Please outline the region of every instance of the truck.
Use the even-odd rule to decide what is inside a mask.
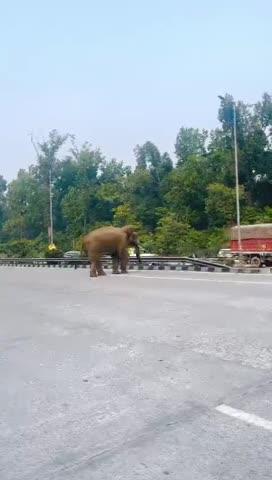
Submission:
[[[272,223],[265,223],[267,224],[240,225],[241,239],[241,244],[239,250],[238,233],[238,227],[236,226],[231,228],[231,251],[233,256],[241,256],[248,263],[255,267],[268,266],[272,264]]]

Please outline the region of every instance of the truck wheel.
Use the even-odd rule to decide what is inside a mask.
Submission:
[[[255,267],[259,268],[261,265],[261,261],[260,257],[255,256],[251,258],[250,262],[253,267]]]

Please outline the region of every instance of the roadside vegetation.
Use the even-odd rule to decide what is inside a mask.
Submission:
[[[233,150],[233,98],[227,94],[221,99],[218,113],[219,127],[212,131],[181,127],[177,135],[175,145],[175,158],[171,158],[168,152],[162,152],[150,141],[135,147],[135,168],[130,167],[115,159],[106,159],[102,152],[87,142],[80,146],[71,134],[60,135],[56,130],[52,130],[45,141],[36,144],[37,162],[26,170],[20,170],[16,178],[9,183],[0,175],[0,256],[38,257],[45,255],[48,242],[49,208],[49,170],[52,175],[53,209],[55,242],[60,252],[80,249],[82,235],[95,227],[110,224],[116,225],[133,224],[138,228],[144,248],[148,252],[159,254],[188,255],[216,255],[219,249],[228,246],[228,230],[235,222],[235,184]],[[241,101],[237,103],[237,136],[239,151],[239,174],[242,223],[272,222],[272,99],[266,92],[257,104],[250,106]]]

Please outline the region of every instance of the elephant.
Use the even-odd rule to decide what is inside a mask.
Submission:
[[[106,254],[110,254],[112,256],[113,264],[112,274],[127,273],[127,267],[129,260],[128,247],[134,247],[137,259],[141,262],[138,236],[133,227],[128,225],[120,228],[111,226],[107,227],[102,227],[92,231],[83,238],[83,249],[88,256],[91,263],[90,268],[90,277],[106,275],[102,266],[101,257]],[[121,273],[119,270],[119,265],[120,263]]]

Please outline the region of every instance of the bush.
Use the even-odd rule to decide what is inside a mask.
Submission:
[[[225,248],[229,248],[230,246],[230,234],[229,230],[225,229],[218,229],[211,232],[209,232],[207,244],[207,255],[210,256],[217,256],[218,253],[220,249]]]
[[[174,214],[170,214],[163,217],[159,220],[159,225],[155,233],[155,247],[158,254],[167,255],[167,254],[174,255],[179,254],[182,249],[182,243],[183,239],[187,234],[190,228],[188,224],[184,223],[178,221]]]
[[[10,241],[0,245],[0,255],[10,257],[20,257],[18,258],[27,257],[42,257],[44,252],[44,246],[39,239],[37,240],[32,240],[22,239],[20,240],[16,240]]]
[[[198,231],[194,229],[189,229],[188,231],[181,240],[179,251],[178,253],[181,255],[190,257],[194,255],[198,257],[205,256],[207,252],[207,247],[208,233],[205,231]]]
[[[45,250],[44,254],[45,258],[62,258],[63,256],[63,251],[57,247],[53,250],[49,250],[48,247]]]

